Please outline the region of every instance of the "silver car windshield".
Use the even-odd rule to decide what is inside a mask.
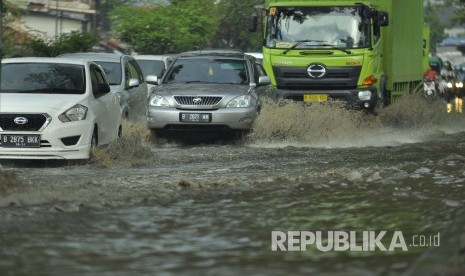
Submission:
[[[267,47],[274,48],[289,48],[293,46],[298,49],[319,49],[336,48],[349,49],[370,47],[371,41],[370,33],[371,29],[370,19],[362,17],[362,9],[356,6],[354,7],[279,7],[268,16],[266,43]]]
[[[165,64],[163,61],[157,60],[142,60],[138,59],[137,61],[140,66],[144,76],[153,75],[160,77],[162,77],[165,68]]]
[[[245,60],[222,58],[200,57],[201,58],[196,57],[194,58],[180,58],[176,60],[165,77],[162,83],[192,83],[196,82],[203,83],[230,84],[248,84],[249,82]]]
[[[103,68],[105,72],[109,85],[120,85],[122,82],[122,73],[121,64],[117,62],[110,62],[94,61]]]
[[[11,63],[11,64],[2,64],[1,75],[0,93],[34,93],[57,94],[85,94],[85,71],[83,65],[46,63]]]

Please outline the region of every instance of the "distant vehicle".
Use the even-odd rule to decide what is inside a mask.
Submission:
[[[429,66],[439,74],[440,74],[442,69],[443,69],[444,65],[444,64],[443,60],[439,57],[435,56],[430,56],[428,62],[429,60]]]
[[[428,77],[426,77],[424,78],[423,89],[423,93],[424,97],[428,99],[432,99],[436,98],[438,94],[437,87],[436,79]]]
[[[119,97],[111,91],[104,72],[100,66],[90,61],[78,60],[66,58],[13,58],[3,60],[1,71],[0,99],[0,159],[89,159],[91,147],[107,144],[116,140],[122,131],[122,122]]]
[[[155,76],[160,79],[169,66],[173,61],[172,55],[133,55],[139,64],[146,79],[149,76]],[[150,90],[155,84],[147,82],[148,94],[150,94]]]
[[[201,131],[237,133],[241,134],[250,130],[257,115],[258,99],[256,92],[257,86],[270,85],[270,80],[265,74],[260,64],[254,57],[246,55],[242,52],[233,50],[203,50],[181,53],[166,72],[157,87],[153,89],[147,103],[147,126],[157,134],[164,134],[175,131]],[[159,83],[156,78],[151,81]]]
[[[93,61],[102,66],[107,76],[112,92],[120,94],[122,98],[122,111],[126,119],[139,119],[143,118],[146,98],[147,96],[148,90],[142,70],[136,60],[130,55],[111,53],[99,53],[88,52],[84,53],[69,53],[60,55],[59,57],[64,57],[85,59]]]
[[[261,62],[263,62],[263,53],[259,52],[247,52],[244,54],[249,55],[250,55],[254,57]]]

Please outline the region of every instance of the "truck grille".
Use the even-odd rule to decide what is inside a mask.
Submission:
[[[222,97],[216,96],[174,96],[175,101],[179,104],[182,105],[187,105],[206,106],[210,106],[218,104],[221,101]]]
[[[47,118],[45,114],[23,114],[17,113],[19,114],[0,114],[0,129],[4,131],[38,131],[44,126],[47,121]],[[14,121],[18,118],[21,118],[21,121],[26,123],[19,124]]]
[[[352,89],[357,87],[357,83],[360,75],[361,66],[355,66],[351,67],[326,67],[327,73],[325,77],[320,79],[314,79],[309,77],[306,67],[295,68],[283,67],[272,67],[276,78],[278,88],[295,89],[329,90],[340,89]]]

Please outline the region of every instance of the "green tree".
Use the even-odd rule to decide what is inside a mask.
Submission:
[[[3,1],[2,12],[1,16],[2,24],[1,36],[2,40],[1,47],[1,57],[8,57],[13,55],[20,51],[15,45],[15,41],[16,35],[14,31],[8,27],[8,24],[14,21],[21,13],[21,9],[7,1]]]
[[[446,36],[445,31],[444,33],[445,25],[439,20],[439,13],[441,6],[437,5],[433,5],[430,1],[427,1],[424,10],[424,15],[425,21],[429,24],[431,36],[430,37],[431,48],[431,52],[435,53],[435,45],[441,42]]]
[[[260,31],[251,34],[248,30],[249,19],[253,12],[262,13],[254,7],[260,4],[264,4],[262,0],[239,0],[233,1],[227,0],[223,0],[218,3],[219,12],[221,17],[220,22],[221,29],[220,27],[215,35],[215,39],[212,46],[217,47],[229,47],[241,49],[247,51],[261,51],[262,35]]]
[[[454,8],[454,15],[450,18],[451,24],[465,24],[465,1],[463,0],[446,0],[444,4],[446,6],[453,6]]]
[[[37,37],[33,39],[28,43],[27,47],[31,52],[33,56],[53,57],[57,56],[63,53],[72,52],[80,52],[91,51],[93,46],[98,42],[98,36],[94,33],[90,33],[77,31],[73,31],[70,33],[66,33],[52,38],[46,37]]]
[[[154,54],[175,53],[199,48],[203,48],[211,46],[218,27],[219,17],[214,0],[178,0],[173,2],[168,6],[162,6],[150,8],[120,6],[111,11],[110,18],[115,34],[123,40],[133,46],[136,52],[147,54]]]

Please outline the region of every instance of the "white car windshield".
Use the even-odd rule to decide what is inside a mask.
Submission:
[[[34,93],[57,94],[85,94],[85,74],[83,65],[50,63],[11,63],[2,65],[1,74],[1,78],[0,93]]]

